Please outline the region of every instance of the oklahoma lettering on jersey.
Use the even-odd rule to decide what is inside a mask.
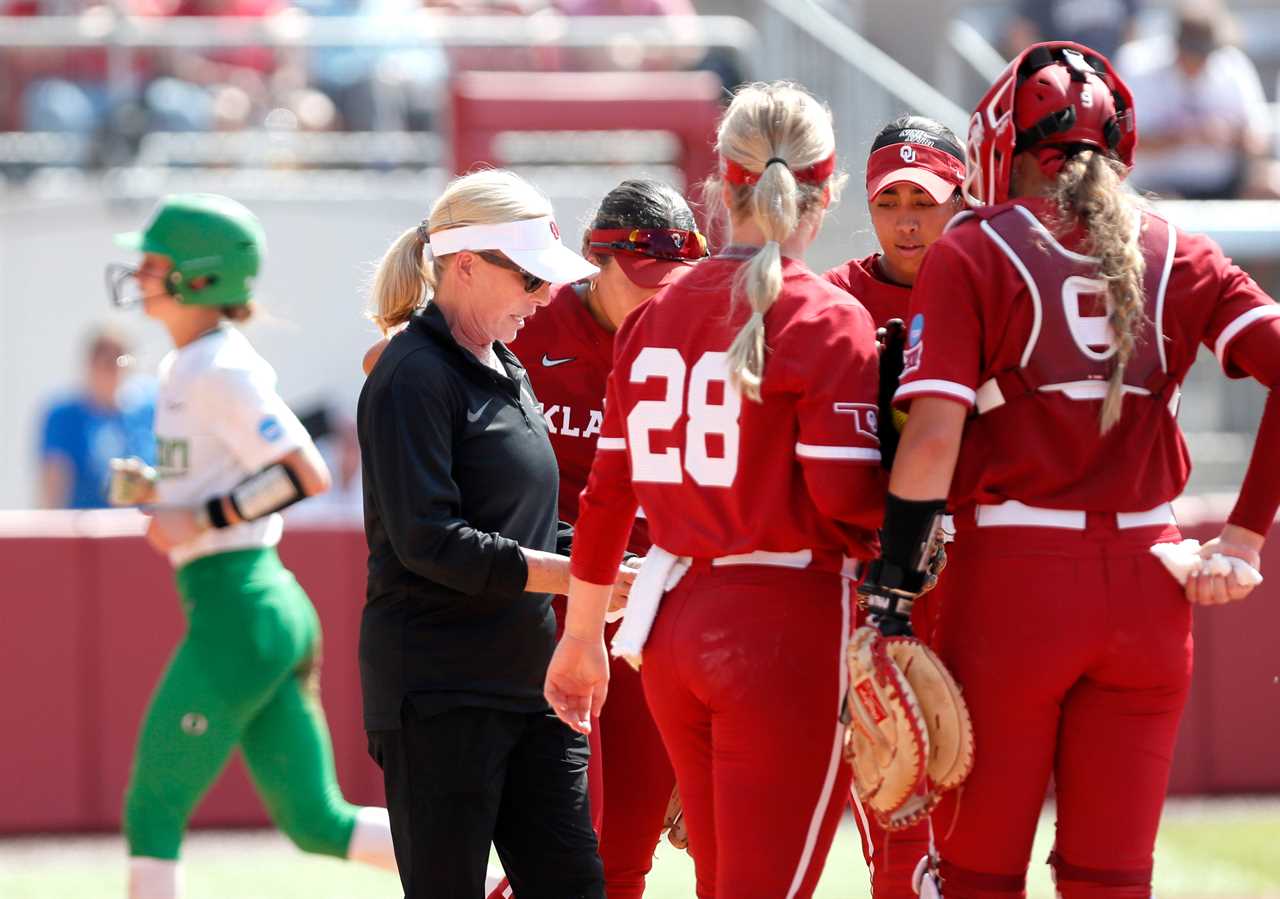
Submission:
[[[559,515],[563,521],[577,522],[580,495],[585,487],[603,424],[606,383],[613,361],[614,335],[600,326],[571,284],[554,289],[550,303],[528,319],[510,348],[525,367],[540,404],[560,470]],[[629,545],[630,551],[642,554],[650,547],[644,519],[637,519]]]
[[[1144,323],[1137,325],[1135,354],[1126,372],[1122,419],[1105,435],[1100,433],[1099,416],[1113,349],[1095,263],[1073,249],[1084,237],[1078,232],[1057,240],[1042,223],[1053,219],[1047,200],[1023,199],[955,219],[925,259],[912,296],[908,365],[895,401],[904,408],[917,396],[945,397],[978,410],[968,421],[950,497],[952,508],[1014,500],[1038,507],[1139,513],[1179,495],[1190,471],[1189,457],[1176,418],[1176,392],[1195,359],[1200,343],[1212,347],[1230,376],[1242,375],[1230,362],[1231,342],[1253,324],[1280,315],[1280,308],[1208,238],[1179,231],[1151,213],[1142,214],[1140,243],[1146,263]]]
[[[865,309],[795,260],[784,259],[782,292],[765,317],[767,356],[760,403],[743,398],[729,380],[727,350],[750,312],[743,303],[731,302],[730,287],[742,256],[709,258],[630,316],[618,333],[599,448],[582,504],[573,552],[573,574],[592,583],[610,583],[637,503],[644,507],[653,542],[676,555],[711,558],[756,551],[793,552],[807,550],[870,558],[884,502],[878,442],[871,424],[876,407],[877,361],[872,323]]]
[[[874,262],[880,257],[878,252],[859,260],[851,260],[827,271],[822,277],[859,301],[869,312],[876,327],[880,327],[893,318],[906,320],[910,301],[911,288],[886,281],[877,276]]]

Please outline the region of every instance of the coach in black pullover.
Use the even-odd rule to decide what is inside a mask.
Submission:
[[[603,878],[586,797],[587,744],[555,718],[542,695],[543,680],[554,646],[555,622],[548,594],[525,592],[529,571],[526,550],[567,554],[570,532],[557,521],[558,471],[545,424],[521,364],[500,342],[492,344],[503,375],[457,343],[440,308],[429,304],[385,347],[361,393],[357,422],[363,465],[365,523],[369,552],[367,598],[361,625],[360,660],[365,722],[372,755],[383,770],[398,864],[406,897],[484,896],[489,842],[494,841],[517,894],[558,899],[604,899]]]
[[[440,310],[429,305],[390,343],[369,376],[359,401],[358,426],[363,463],[364,511],[369,552],[367,597],[360,642],[366,730],[399,728],[402,698],[407,696],[421,713],[430,714],[463,705],[527,712],[547,709],[542,690],[546,667],[554,647],[555,625],[549,595],[524,593],[528,571],[522,547],[568,555],[571,531],[557,522],[558,468],[523,366],[500,342],[493,347],[509,376],[498,374],[456,343]]]

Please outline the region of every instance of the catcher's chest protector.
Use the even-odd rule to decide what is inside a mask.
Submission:
[[[1064,249],[1030,211],[1020,205],[1004,205],[975,211],[981,228],[1020,273],[1035,309],[1033,327],[1022,353],[1020,368],[996,376],[1002,402],[1041,392],[1059,392],[1071,399],[1099,399],[1105,391],[1115,353],[1107,320],[1105,282],[1099,277],[1097,259]],[[1146,261],[1143,316],[1134,326],[1135,348],[1123,374],[1126,392],[1155,397],[1167,402],[1175,386],[1168,376],[1163,350],[1162,319],[1169,263],[1173,257],[1175,232],[1163,219],[1144,214],[1140,245]],[[979,390],[978,412],[990,411],[992,387]]]

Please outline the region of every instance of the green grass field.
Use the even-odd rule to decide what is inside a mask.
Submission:
[[[1280,799],[1260,800],[1179,800],[1168,804],[1157,851],[1155,893],[1160,897],[1219,897],[1280,899]],[[193,833],[186,848],[188,899],[372,899],[400,897],[395,877],[337,861],[303,855],[271,830]],[[0,838],[0,896],[4,899],[87,899],[124,897],[123,845],[117,836]],[[845,819],[816,894],[817,899],[856,899],[867,895],[866,873],[851,818]],[[692,864],[686,855],[662,844],[646,895],[650,899],[685,899],[693,896]],[[1054,894],[1043,859],[1048,855],[1053,822],[1047,813],[1041,820],[1030,873],[1030,895],[1049,898]]]

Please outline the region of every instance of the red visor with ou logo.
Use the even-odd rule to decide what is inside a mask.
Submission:
[[[965,164],[961,159],[943,150],[920,143],[906,142],[881,147],[870,155],[867,165],[867,195],[870,202],[886,189],[898,183],[909,183],[920,187],[938,204],[944,203],[965,180]]]

